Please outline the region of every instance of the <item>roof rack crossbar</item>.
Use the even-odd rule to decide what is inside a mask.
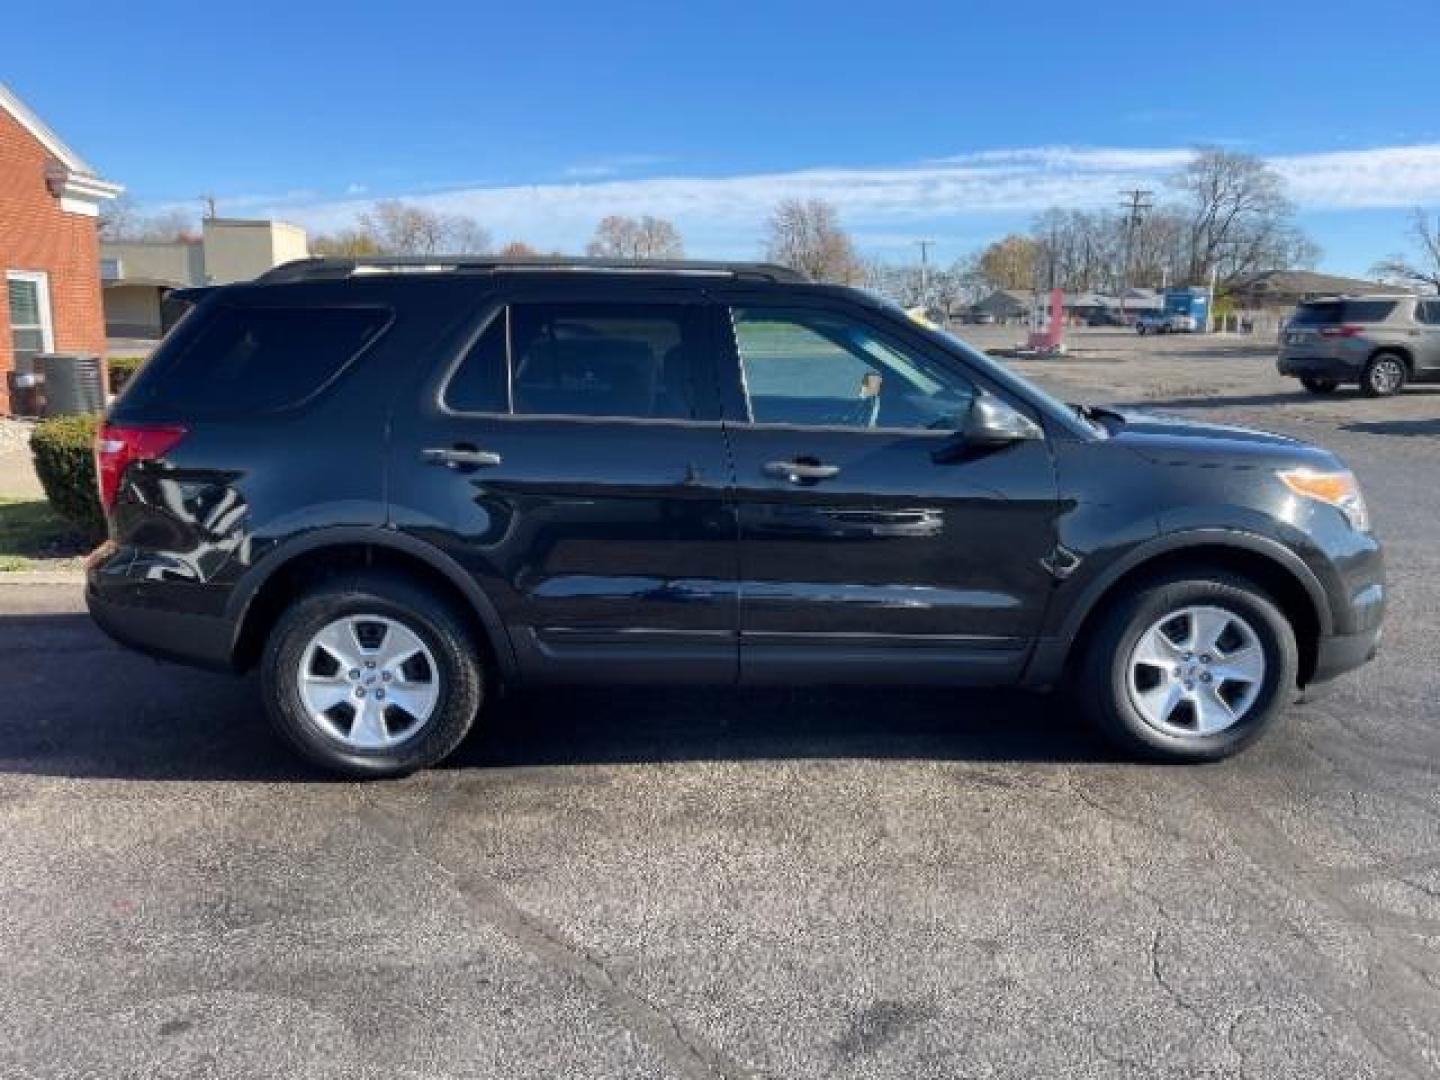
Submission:
[[[647,273],[726,277],[735,279],[784,283],[807,283],[810,278],[790,268],[770,263],[685,260],[633,260],[586,257],[520,257],[457,255],[422,255],[418,256],[338,257],[314,257],[285,263],[258,276],[255,282],[266,284],[343,279],[360,274],[451,273],[492,273],[509,271]]]

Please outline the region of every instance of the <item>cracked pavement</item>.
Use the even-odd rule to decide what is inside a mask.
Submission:
[[[1440,518],[1440,386],[1387,402],[1307,398],[1274,376],[1270,350],[1216,339],[1135,339],[1097,331],[1073,358],[1019,365],[1049,384],[1090,399],[1141,402],[1300,434],[1338,450],[1359,473],[1389,551],[1392,609],[1380,660],[1299,703],[1277,731],[1242,757],[1214,767],[1168,768],[1119,761],[1078,725],[1063,698],[951,691],[570,691],[507,697],[450,766],[397,783],[328,782],[296,765],[265,727],[254,684],[161,664],[114,648],[89,624],[73,586],[0,585],[0,677],[10,689],[0,727],[0,1074],[9,1077],[1306,1077],[1428,1077],[1440,1074],[1440,696],[1434,648],[1440,569],[1433,529]]]

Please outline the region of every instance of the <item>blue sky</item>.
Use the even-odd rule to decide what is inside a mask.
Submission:
[[[1355,273],[1404,246],[1408,208],[1440,205],[1440,110],[1433,63],[1440,54],[1440,4],[1282,0],[1203,4],[793,3],[483,3],[458,0],[153,3],[24,5],[7,14],[1,77],[79,151],[147,207],[196,206],[199,192],[215,192],[222,214],[279,216],[317,228],[336,227],[377,197],[407,197],[478,216],[497,238],[578,250],[603,213],[656,211],[678,221],[692,256],[755,256],[767,207],[783,196],[812,193],[835,200],[864,251],[893,258],[911,257],[915,237],[935,238],[946,261],[1024,223],[1044,206],[1109,207],[1124,186],[1164,187],[1164,177],[1194,144],[1221,144],[1274,159],[1330,269]]]

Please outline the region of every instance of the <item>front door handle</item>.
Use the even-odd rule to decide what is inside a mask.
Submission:
[[[422,452],[426,463],[442,465],[454,469],[465,469],[497,466],[503,462],[500,454],[464,445],[445,448],[427,448]]]
[[[767,463],[763,468],[764,473],[768,476],[789,481],[796,484],[811,482],[833,478],[841,473],[839,466],[822,464],[817,461],[795,460],[797,461],[776,461]]]

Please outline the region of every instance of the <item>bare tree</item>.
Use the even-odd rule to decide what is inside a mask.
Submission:
[[[500,248],[499,254],[504,257],[536,257],[539,253],[535,248],[525,242],[517,240],[513,240],[508,242]]]
[[[835,206],[820,199],[787,199],[778,204],[767,223],[766,257],[772,261],[802,272],[817,281],[854,285],[864,279],[864,268],[849,236],[841,226]]]
[[[863,260],[861,285],[869,291],[907,309],[924,305],[930,312],[948,320],[954,318],[963,307],[983,297],[986,287],[977,270],[978,255],[957,259],[950,267],[932,266],[923,274],[917,264],[894,264],[875,258]]]
[[[1203,149],[1171,179],[1171,185],[1182,197],[1187,220],[1188,275],[1194,282],[1208,281],[1213,271],[1222,283],[1256,271],[1288,268],[1315,257],[1317,249],[1293,224],[1294,207],[1285,195],[1282,177],[1259,157],[1220,149]]]
[[[489,231],[473,218],[462,214],[445,214],[440,216],[442,239],[442,247],[451,252],[463,254],[484,254],[490,250],[492,243]]]
[[[140,216],[139,210],[130,194],[122,194],[116,198],[107,202],[100,207],[98,225],[101,240],[119,240],[132,238],[137,226]]]
[[[102,239],[116,241],[140,241],[167,242],[195,239],[199,234],[194,217],[177,208],[154,214],[144,214],[129,195],[122,195],[104,206],[100,211],[99,230]]]
[[[388,255],[429,255],[448,252],[463,253],[483,253],[491,247],[489,233],[474,219],[462,214],[443,214],[397,200],[383,200],[374,204],[371,210],[359,216],[358,231],[372,239],[377,253]]]
[[[622,215],[609,215],[600,221],[586,249],[587,254],[594,257],[628,259],[678,259],[684,256],[683,239],[673,223],[665,219],[645,215],[637,219]]]
[[[969,266],[962,260],[958,260],[948,268],[937,268],[929,273],[929,291],[931,304],[946,321],[953,319],[972,297],[973,289]]]
[[[1416,253],[1413,258],[1398,254],[1389,257],[1372,268],[1372,274],[1376,277],[1401,283],[1425,286],[1440,291],[1440,214],[1432,219],[1424,209],[1417,208],[1412,211],[1409,231]]]
[[[935,270],[923,276],[919,265],[889,263],[877,258],[861,260],[859,284],[869,291],[907,309],[925,304],[925,290],[927,276],[933,292]]]

